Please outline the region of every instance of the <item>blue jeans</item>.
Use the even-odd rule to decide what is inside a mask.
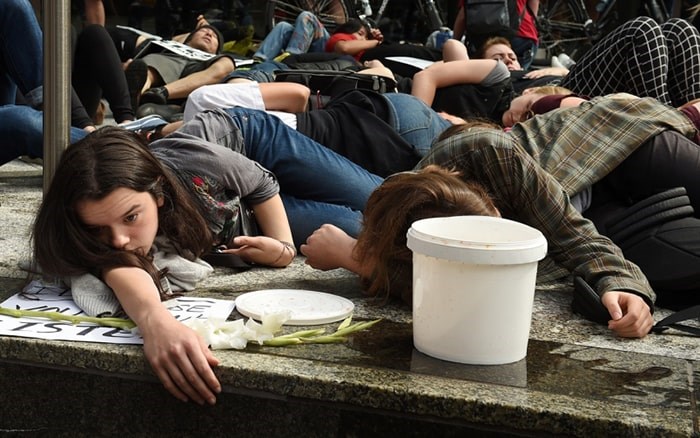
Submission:
[[[244,139],[247,157],[257,162],[274,173],[278,180],[296,246],[300,245],[316,229],[326,223],[334,224],[355,238],[360,230],[362,214],[369,196],[382,181],[380,177],[372,174],[348,160],[284,124],[276,117],[261,111],[237,107],[226,110],[240,130]]]
[[[18,88],[29,104],[35,107],[43,101],[42,85],[43,81],[43,40],[42,33],[32,7],[28,0],[1,0],[0,5],[0,105],[14,104]]]
[[[325,28],[315,15],[307,11],[303,11],[297,16],[294,26],[285,22],[278,22],[264,39],[254,56],[264,61],[271,60],[285,51],[291,54],[297,54],[309,52],[323,52],[325,49],[325,45],[330,36]]]
[[[13,105],[0,106],[0,166],[22,155],[28,155],[34,157],[43,157],[43,113],[27,106]],[[84,137],[88,133],[81,129],[72,127],[70,133],[72,143]]]
[[[389,103],[392,111],[393,123],[394,128],[402,138],[415,147],[418,153],[423,157],[429,152],[433,142],[439,135],[443,131],[452,125],[419,99],[409,94],[401,93],[385,93],[383,95]]]
[[[527,70],[534,60],[538,47],[538,43],[530,39],[518,37],[514,37],[511,41],[511,45],[518,58],[520,64],[523,70]]]

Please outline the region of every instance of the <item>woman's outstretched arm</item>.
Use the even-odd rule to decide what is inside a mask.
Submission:
[[[215,404],[216,396],[222,389],[211,368],[220,362],[215,358],[202,338],[175,318],[162,303],[157,289],[151,277],[145,270],[134,267],[117,267],[104,272],[104,281],[114,292],[128,316],[136,323],[144,339],[144,353],[155,373],[168,391],[177,398],[183,401],[193,400],[200,404]]]

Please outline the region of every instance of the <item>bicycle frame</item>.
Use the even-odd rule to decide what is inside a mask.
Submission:
[[[575,53],[584,51],[609,31],[618,25],[617,7],[617,0],[553,0],[548,0],[541,3],[537,21],[537,25],[540,36],[540,44],[542,48],[551,51],[558,49],[557,51],[567,53],[573,57]],[[641,5],[647,13],[658,21],[662,22],[669,18],[664,6],[656,0],[645,0]]]
[[[266,7],[265,20],[268,33],[277,21],[283,21],[292,22],[301,11],[307,10],[315,14],[330,31],[339,23],[345,22],[349,17],[355,17],[363,20],[367,20],[372,27],[378,27],[391,0],[280,0],[278,1],[269,1]],[[422,16],[426,18],[432,30],[436,30],[444,25],[441,15],[435,0],[415,0]]]
[[[376,9],[376,14],[368,0],[355,0],[357,13],[361,19],[370,18],[377,24],[380,22],[388,5],[391,0],[382,0],[378,7]],[[427,17],[431,27],[435,30],[443,26],[444,24],[434,0],[416,0],[421,11]],[[369,14],[365,13],[366,8],[364,4],[367,1],[369,8]]]

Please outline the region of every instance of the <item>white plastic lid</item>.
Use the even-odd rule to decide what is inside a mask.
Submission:
[[[324,324],[342,320],[351,315],[354,309],[354,303],[346,298],[327,293],[307,290],[287,289],[271,289],[245,293],[235,299],[235,304],[238,311],[243,315],[260,321],[263,314],[284,311],[290,311],[291,317],[284,325],[309,325]]]
[[[522,223],[498,217],[482,216],[454,216],[423,219],[413,223],[407,234],[407,245],[413,252],[442,259],[475,264],[493,264],[497,265],[530,263],[541,260],[547,254],[547,242],[540,231]]]

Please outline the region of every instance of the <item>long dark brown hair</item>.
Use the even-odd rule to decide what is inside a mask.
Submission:
[[[365,263],[371,263],[373,269],[369,278],[363,278],[365,290],[370,295],[379,297],[383,295],[385,300],[390,296],[399,297],[408,304],[412,301],[412,252],[406,245],[406,234],[412,223],[424,218],[469,215],[499,216],[498,211],[490,197],[482,186],[470,181],[463,180],[459,172],[450,171],[435,165],[431,165],[415,172],[404,172],[390,176],[371,194],[364,212],[363,226],[352,257]]]
[[[161,293],[160,277],[162,273],[157,272],[148,255],[114,248],[102,241],[87,229],[77,214],[76,205],[83,200],[100,200],[119,188],[126,188],[141,192],[148,192],[156,199],[162,197],[165,204],[158,209],[159,223],[158,233],[167,237],[185,257],[199,256],[206,250],[211,248],[213,237],[195,203],[174,174],[156,158],[138,135],[117,127],[103,127],[66,149],[61,158],[49,189],[45,195],[33,226],[32,237],[35,260],[41,272],[45,275],[62,277],[89,272],[99,276],[104,269],[119,266],[130,266],[143,268],[150,273]]]

